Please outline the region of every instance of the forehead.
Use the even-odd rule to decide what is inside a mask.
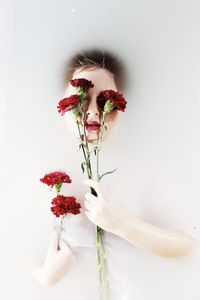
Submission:
[[[89,89],[88,92],[88,94],[94,94],[98,95],[101,91],[108,89],[112,89],[116,91],[117,91],[117,88],[114,80],[111,74],[105,70],[103,69],[94,69],[88,70],[84,69],[86,70],[76,70],[73,74],[73,75],[72,79],[83,78],[88,79],[86,80],[91,80],[94,85],[94,87]],[[68,97],[70,93],[76,93],[76,89],[70,84],[69,85],[66,92]]]

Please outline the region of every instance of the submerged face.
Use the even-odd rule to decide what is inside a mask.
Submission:
[[[102,108],[98,105],[97,98],[100,93],[105,90],[110,89],[117,91],[117,88],[114,80],[111,74],[107,70],[103,69],[94,69],[88,70],[90,69],[85,70],[77,69],[73,74],[72,79],[84,78],[93,82],[94,87],[88,89],[87,97],[86,116],[86,123],[94,122],[101,123],[102,117]],[[120,113],[118,110],[114,110],[106,114],[105,123],[107,130],[104,129],[103,133],[102,140],[103,141],[109,136],[115,127],[118,122]],[[93,126],[86,126],[86,136],[88,143],[93,144],[98,144],[98,136],[100,133],[100,128]],[[65,114],[67,125],[73,132],[79,138],[79,134],[76,122],[71,111],[67,111]],[[69,83],[66,90],[65,97],[68,97],[73,94],[77,94],[77,89]],[[80,123],[81,131],[83,133],[83,127]]]

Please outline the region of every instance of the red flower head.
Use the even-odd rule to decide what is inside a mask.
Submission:
[[[68,176],[65,172],[55,171],[57,172],[52,172],[48,174],[46,174],[42,179],[41,177],[40,181],[46,184],[52,188],[55,184],[67,183],[71,183],[71,178],[70,180],[69,174]]]
[[[62,117],[63,116],[65,112],[70,110],[78,106],[78,105],[80,101],[80,96],[76,94],[75,94],[63,99],[59,101],[57,108],[59,113],[60,113]]]
[[[110,103],[112,103],[111,107],[112,109],[108,110],[108,112],[112,110],[113,109],[117,110],[116,109],[120,111],[124,111],[126,107],[127,101],[124,99],[123,94],[120,93],[110,89],[111,90],[106,90],[101,92],[98,97],[97,100],[98,105],[103,109],[105,110],[105,108],[104,106],[108,99]]]
[[[92,81],[90,81],[84,78],[77,78],[79,79],[70,80],[71,85],[77,88],[80,87],[81,87],[85,90],[89,90],[87,89],[94,87],[94,84],[93,86]]]
[[[70,197],[66,197],[62,195],[59,195],[53,199],[51,203],[53,205],[51,208],[52,213],[58,217],[60,217],[60,215],[64,215],[68,213],[75,214],[79,214],[80,212],[81,205],[77,202],[76,203],[76,198],[72,196]]]

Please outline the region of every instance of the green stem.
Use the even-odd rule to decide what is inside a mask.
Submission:
[[[88,158],[85,152],[84,144],[83,143],[81,133],[79,123],[77,119],[76,121],[78,128],[80,138],[81,142],[81,146],[83,151],[84,156],[87,170],[89,180],[91,177],[92,179],[92,174],[91,167],[92,166],[88,165]]]
[[[90,179],[93,177],[92,172],[90,160],[90,153],[87,141],[85,127],[85,112],[83,112],[83,122],[84,134],[84,138],[85,144],[83,144],[80,128],[79,124],[78,119],[76,120],[78,128],[80,138],[81,142],[81,146],[83,151],[84,156],[87,169],[88,177]],[[98,262],[99,280],[99,287],[101,290],[102,286],[102,265],[100,249],[100,244],[99,239],[100,229],[97,225],[96,227],[96,240],[97,254]],[[92,188],[89,189],[91,189],[91,193],[96,196],[97,195],[96,191]],[[86,147],[87,154],[86,156],[85,148]]]
[[[97,180],[100,181],[99,168],[99,155],[100,149],[99,151],[99,147],[98,145],[97,152]]]
[[[98,228],[96,225],[96,240],[97,252],[98,262],[99,278],[99,286],[100,290],[102,286],[102,266],[101,261],[100,246],[100,242],[99,237]]]
[[[97,154],[97,177],[98,181],[100,181],[99,168],[99,153],[101,149],[100,147],[100,143],[102,143],[103,129],[104,131],[105,125],[105,120],[106,114],[104,111],[103,114],[101,125],[101,129],[100,133],[98,137],[98,141]]]
[[[106,112],[103,112],[102,125],[101,133],[100,138],[100,142],[102,142],[103,131],[105,127],[105,122]]]
[[[60,224],[60,228],[58,240],[58,246],[59,248],[58,251],[60,248],[59,244],[61,235],[63,228],[62,223],[63,225],[63,219],[65,218],[66,214],[62,216]]]
[[[100,250],[102,254],[103,259],[105,267],[106,292],[106,298],[107,300],[110,296],[109,283],[109,278],[108,267],[105,250],[102,237],[103,231],[103,230],[97,232],[98,236],[98,240],[101,247]],[[105,125],[105,118],[106,114],[107,113],[103,112],[103,116],[101,124],[101,129],[100,133],[98,137],[97,157],[97,177],[98,181],[100,181],[99,168],[99,158],[100,148],[100,144],[102,141],[103,129],[104,131]]]
[[[97,226],[96,227],[96,239],[97,253],[98,261],[99,279],[99,287],[101,290],[102,286],[102,267],[103,269],[101,256],[100,241],[100,234],[101,228]],[[89,163],[89,167],[91,171],[91,178],[93,177],[92,174],[91,166],[90,161],[90,153],[88,144],[86,136],[85,123],[85,117],[86,115],[84,111],[83,114],[83,120],[84,136],[88,157]],[[97,195],[96,191],[92,188],[91,189],[91,193],[96,196],[98,196]]]
[[[92,172],[92,170],[90,160],[90,153],[88,144],[86,136],[85,123],[85,117],[86,115],[84,110],[83,115],[83,121],[84,135],[85,142],[87,151],[87,160],[91,174],[91,177],[88,178],[92,178],[93,177]]]
[[[99,238],[100,244],[102,248],[103,256],[105,267],[105,272],[106,286],[106,290],[108,296],[110,291],[109,288],[109,279],[108,266],[107,262],[105,249],[104,247],[103,240],[100,232],[99,234]]]

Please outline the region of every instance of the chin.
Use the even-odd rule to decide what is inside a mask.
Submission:
[[[91,138],[87,137],[87,141],[89,144],[96,145],[98,144],[98,137],[96,138]],[[107,136],[103,136],[102,141],[102,143],[106,140]]]
[[[88,144],[93,145],[97,145],[98,144],[98,140],[87,140],[88,142]]]
[[[98,144],[98,136],[94,136],[92,137],[86,136],[87,142],[90,144]]]

